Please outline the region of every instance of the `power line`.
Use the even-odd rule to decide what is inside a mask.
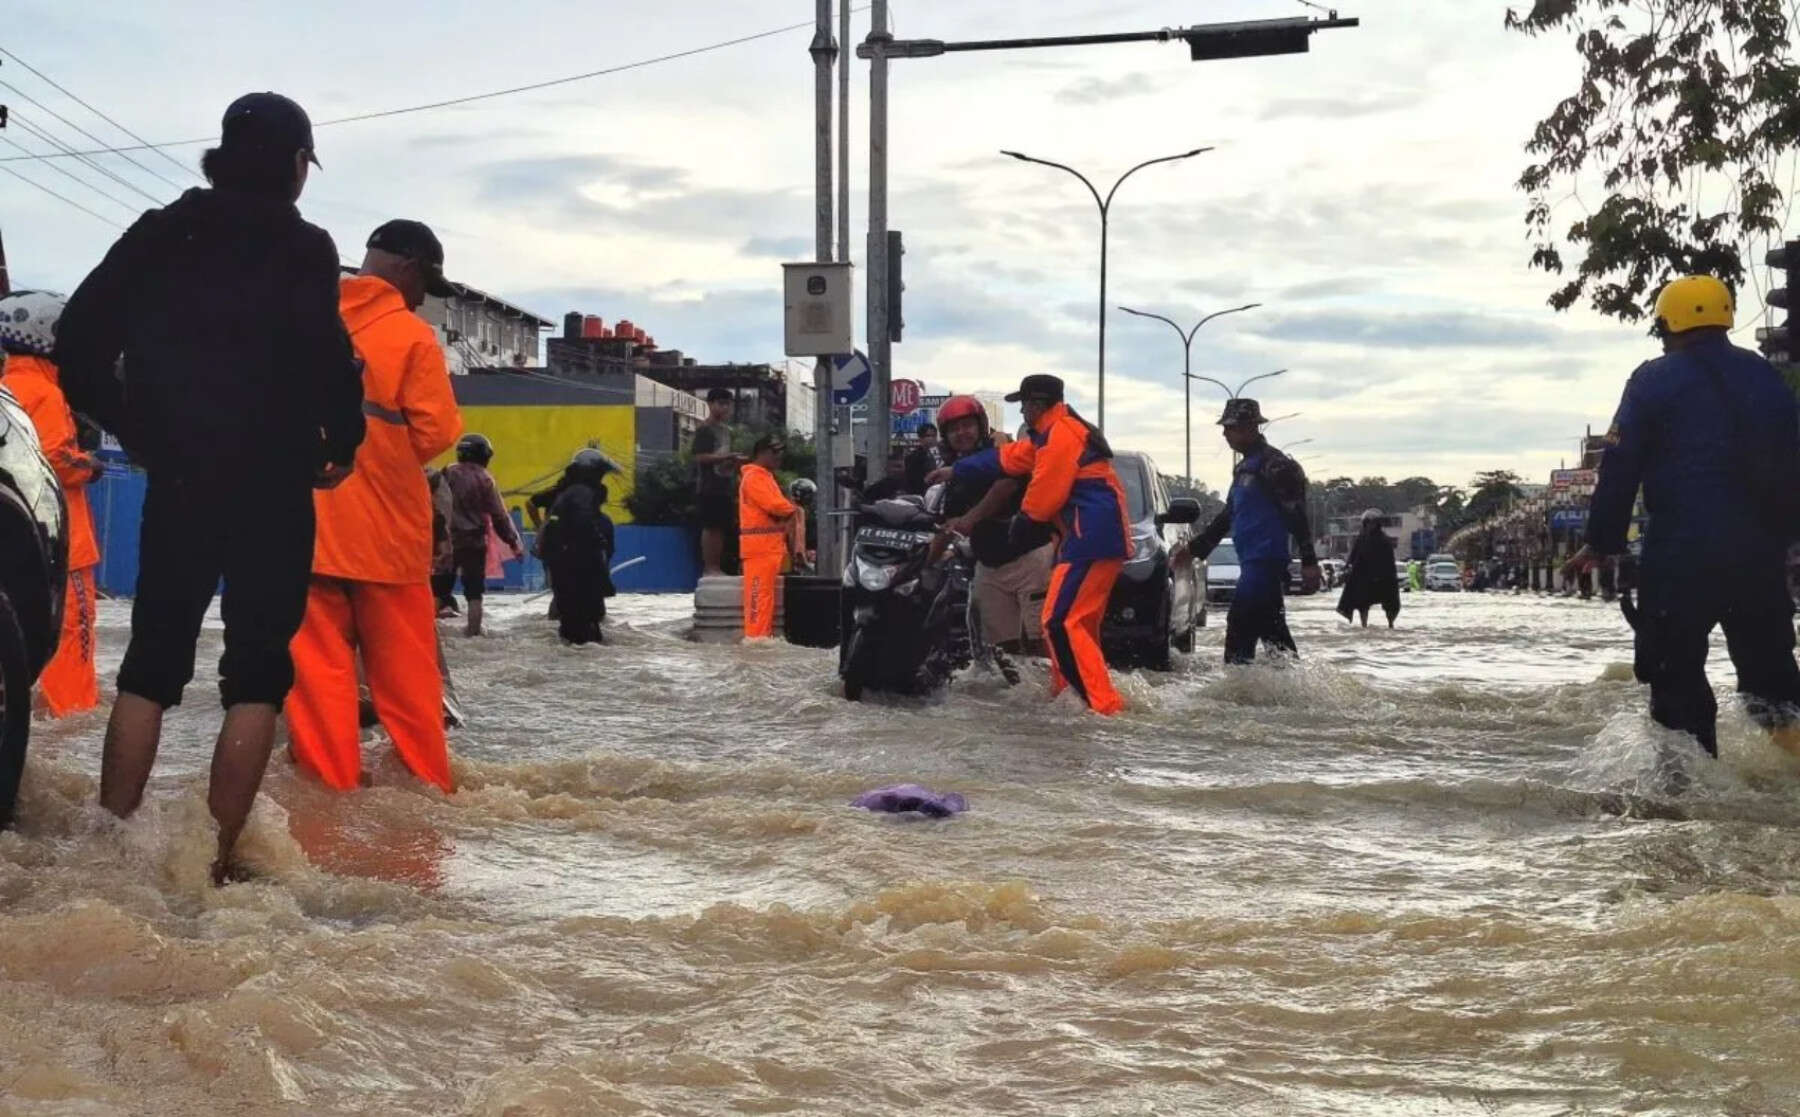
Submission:
[[[156,204],[162,204],[162,200],[88,157],[77,157],[82,164]],[[52,134],[34,125],[15,111],[10,115],[11,123],[19,125],[32,135],[62,152],[71,153],[74,149],[69,145],[64,143]]]
[[[17,87],[1,79],[0,86],[10,90],[36,107],[40,108],[59,121],[95,143],[103,144],[107,142],[93,133],[69,120],[56,111]],[[74,153],[79,157],[105,153],[117,154],[140,169],[175,189],[180,190],[180,186],[124,153],[121,149],[105,148],[100,151]],[[43,79],[67,95],[74,96],[48,78]],[[96,111],[78,98],[74,98],[92,111]],[[0,47],[0,53],[11,54]],[[50,156],[41,156],[38,158],[53,158]],[[33,69],[32,73],[39,73]]]
[[[549,88],[625,72],[658,64],[687,58],[814,27],[814,22],[808,21],[602,69],[514,87],[427,103],[365,113],[313,122],[316,128],[389,117],[450,107]],[[160,150],[165,148],[215,143],[218,137],[211,136],[151,144],[114,123],[138,141],[140,145],[103,148],[92,151],[70,153],[75,155],[114,154],[143,150],[155,150],[171,161],[181,165]],[[39,76],[44,76],[1,46],[0,52]],[[23,161],[24,157],[0,157],[0,163]],[[41,155],[28,158],[51,159],[66,157],[61,155]],[[858,12],[868,11],[867,5],[853,9]]]
[[[193,170],[164,153],[113,118],[102,112],[6,48],[0,46],[0,52],[45,82],[150,150],[154,150],[163,158],[188,174],[199,177]],[[157,177],[178,191],[181,187],[125,155],[123,149],[109,148],[110,152],[120,155],[154,177]],[[76,126],[70,125],[97,142],[105,142]]]
[[[10,167],[0,165],[0,170],[75,208],[80,210],[99,220],[122,230],[126,227],[67,197],[48,187],[29,178]]]
[[[79,185],[96,193],[124,209],[136,213],[136,207],[67,170],[63,166],[52,163],[48,167]],[[4,134],[0,134],[0,141],[22,152],[30,154],[30,150]]]

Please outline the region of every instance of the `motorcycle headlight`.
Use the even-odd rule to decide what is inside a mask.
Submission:
[[[882,592],[890,587],[898,570],[898,566],[869,564],[858,560],[854,565],[856,582],[862,589],[872,592]]]

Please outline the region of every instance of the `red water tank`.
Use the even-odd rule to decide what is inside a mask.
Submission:
[[[623,338],[632,336],[634,327],[632,322],[628,319],[620,319],[616,323],[614,328],[615,336]]]
[[[604,329],[599,335],[601,339],[613,339],[615,335],[611,329]]]
[[[645,331],[640,327],[633,327],[631,335],[634,341],[640,344],[644,343],[647,336]]]
[[[654,337],[646,336],[643,341],[643,347],[647,349],[654,350],[656,346]]]
[[[585,338],[596,339],[601,337],[603,333],[603,320],[597,316],[589,315],[584,318],[582,336]]]

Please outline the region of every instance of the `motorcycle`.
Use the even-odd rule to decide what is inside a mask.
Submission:
[[[839,673],[847,700],[859,701],[866,690],[909,695],[928,694],[947,684],[956,673],[978,663],[1000,672],[1010,684],[1018,683],[1018,672],[999,650],[986,646],[971,592],[976,564],[967,538],[952,535],[940,561],[933,561],[933,543],[943,522],[941,485],[922,499],[911,494],[862,504],[845,514],[855,516],[855,533],[843,580]]]

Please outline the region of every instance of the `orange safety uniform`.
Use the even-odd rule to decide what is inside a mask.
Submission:
[[[740,557],[743,571],[742,586],[744,638],[749,639],[765,638],[773,634],[778,579],[792,538],[791,520],[800,509],[785,497],[772,473],[761,466],[750,464],[741,469],[739,493]]]
[[[305,620],[292,645],[297,680],[285,706],[295,761],[334,789],[349,790],[361,783],[356,652],[359,647],[373,704],[401,759],[417,777],[446,791],[453,790],[442,712],[443,686],[438,667],[434,601],[429,582],[432,560],[432,502],[423,466],[453,446],[463,429],[444,359],[432,328],[408,309],[399,291],[382,278],[358,275],[341,281],[340,310],[358,356],[362,359],[367,434],[356,455],[352,475],[336,489],[315,493],[316,527],[313,577]]]
[[[62,391],[56,366],[46,358],[28,355],[8,355],[3,382],[30,416],[43,450],[63,488],[68,512],[68,576],[61,637],[56,653],[39,677],[39,688],[49,713],[56,718],[97,707],[99,698],[95,659],[95,573],[100,558],[86,488],[100,476],[100,462],[79,446],[75,420]]]
[[[1070,686],[1099,714],[1114,715],[1125,703],[1112,684],[1101,647],[1100,631],[1113,587],[1132,548],[1126,497],[1111,464],[1111,452],[1102,436],[1061,402],[1045,412],[1028,437],[960,460],[953,466],[959,475],[1029,477],[1021,511],[1026,517],[1053,526],[1059,537],[1057,559],[1045,598],[1042,631],[1051,654],[1053,695]]]

